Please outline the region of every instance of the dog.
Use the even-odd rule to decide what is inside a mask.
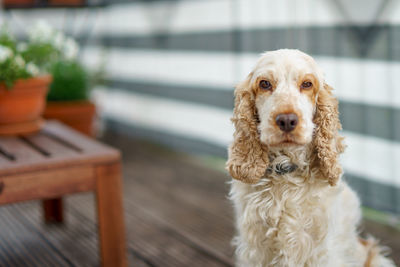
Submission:
[[[353,266],[378,267],[395,266],[392,260],[386,257],[383,248],[378,245],[374,238],[363,239],[358,236],[358,228],[361,218],[360,202],[356,194],[341,177],[343,172],[339,162],[339,155],[345,150],[344,139],[338,134],[341,127],[339,119],[338,102],[332,93],[332,89],[325,81],[323,73],[312,57],[298,50],[283,49],[264,53],[246,80],[238,85],[235,90],[235,105],[232,120],[235,127],[234,139],[228,150],[228,158],[226,167],[233,179],[231,185],[230,198],[235,208],[237,234],[234,241],[237,266],[248,267],[283,266],[313,266],[328,267]]]

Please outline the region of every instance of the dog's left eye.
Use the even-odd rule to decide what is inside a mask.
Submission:
[[[261,89],[266,90],[270,90],[272,89],[272,85],[269,81],[265,80],[261,80],[259,84],[259,87],[260,85]]]
[[[308,81],[304,82],[301,84],[301,89],[308,89],[312,87],[312,83]]]

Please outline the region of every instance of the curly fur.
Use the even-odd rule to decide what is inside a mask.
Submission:
[[[227,163],[228,169],[232,177],[247,183],[255,183],[263,176],[268,165],[268,152],[267,147],[261,144],[257,127],[257,114],[254,103],[255,97],[254,91],[250,89],[250,74],[248,79],[237,87],[235,91],[235,100],[234,115],[231,121],[234,123],[236,130],[234,134],[234,140],[229,149],[229,158]]]
[[[343,137],[339,136],[338,131],[341,130],[341,124],[339,120],[338,103],[337,99],[332,96],[332,89],[329,85],[325,84],[318,94],[317,103],[317,107],[314,122],[316,126],[313,141],[315,152],[313,164],[322,172],[322,176],[326,178],[330,185],[335,185],[338,181],[342,172],[341,166],[339,164],[339,154],[344,152]]]
[[[341,127],[338,111],[338,102],[332,94],[332,89],[324,82],[322,73],[311,57],[297,50],[280,50],[265,53],[245,81],[235,89],[235,106],[232,120],[235,127],[234,140],[229,149],[229,157],[226,168],[234,179],[231,185],[230,198],[235,206],[237,235],[233,241],[236,248],[237,265],[245,267],[286,266],[358,266],[379,267],[394,266],[393,262],[382,255],[381,249],[373,239],[359,240],[357,229],[361,216],[359,199],[353,190],[341,179],[342,171],[339,161],[339,154],[344,151],[343,138],[338,134]],[[295,112],[300,119],[293,134],[283,134],[275,124],[273,119],[276,114]],[[297,170],[282,175],[272,172],[265,172],[267,168],[289,163],[296,164]],[[259,90],[256,85],[260,78],[274,81],[274,89],[268,92]],[[297,78],[301,82],[304,77],[311,77],[314,84],[312,90],[304,91],[299,90]],[[291,141],[291,145],[284,144],[285,139]]]

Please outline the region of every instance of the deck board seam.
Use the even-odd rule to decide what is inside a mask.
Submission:
[[[144,256],[134,249],[130,247],[128,247],[128,249],[129,253],[133,255],[144,262],[146,264],[150,267],[159,267],[153,263],[148,259],[144,257]]]
[[[193,240],[183,233],[182,233],[177,229],[171,226],[170,224],[159,218],[157,218],[152,214],[147,212],[140,207],[140,205],[132,204],[130,201],[129,204],[135,206],[143,211],[151,218],[153,218],[159,222],[163,227],[164,231],[170,234],[178,240],[183,244],[193,249],[198,252],[202,255],[214,260],[224,266],[232,267],[232,263],[225,260],[221,258],[217,255],[205,249],[200,245],[199,245]],[[91,221],[96,224],[96,222],[92,221],[90,217],[84,214],[78,209],[74,206],[71,206],[70,209],[76,215],[87,220]],[[150,259],[142,258],[146,260],[146,264],[151,263],[151,266],[159,267],[148,260]],[[124,197],[124,203],[127,203],[127,199]],[[128,243],[129,251],[132,249]]]
[[[129,204],[130,205],[135,206],[136,209],[141,209],[143,213],[144,211],[149,217],[153,218],[163,225],[164,229],[169,232],[184,244],[199,252],[203,255],[215,260],[225,266],[231,267],[232,263],[227,261],[210,251],[206,249],[197,242],[191,238],[186,234],[180,231],[174,227],[172,227],[170,223],[164,221],[163,219],[156,216],[152,213],[146,212],[145,208],[144,210],[140,205],[137,205],[128,199],[124,197],[124,202]]]
[[[56,246],[39,231],[32,224],[26,223],[26,221],[25,220],[21,220],[21,224],[22,224],[28,229],[29,229],[37,234],[37,236],[49,246],[58,256],[64,260],[66,264],[72,267],[76,267],[76,265],[64,255],[63,254]],[[18,213],[20,213],[20,211],[18,208]],[[18,215],[22,216],[24,215],[20,214]]]

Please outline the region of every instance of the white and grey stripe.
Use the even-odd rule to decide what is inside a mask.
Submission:
[[[270,0],[134,1],[117,0],[106,9],[98,11],[92,33],[93,40],[83,53],[84,61],[90,66],[96,66],[103,52],[102,45],[106,46],[106,66],[109,90],[99,90],[97,96],[104,116],[112,127],[157,140],[163,140],[170,145],[223,156],[233,131],[229,119],[232,109],[234,85],[246,76],[262,51],[285,47],[298,48],[314,56],[325,72],[328,83],[333,86],[340,101],[341,118],[349,147],[343,159],[343,164],[352,182],[365,198],[364,203],[383,209],[400,212],[397,207],[399,202],[400,172],[395,163],[399,161],[400,121],[400,92],[397,88],[397,75],[400,71],[400,7],[393,1],[385,1],[383,6],[372,0],[363,1],[369,8],[360,13],[352,6],[351,1],[343,2],[348,6],[338,6],[331,0],[277,1]],[[73,23],[76,27],[65,27],[65,21],[58,19],[66,13],[62,10],[49,12],[41,11],[27,13],[23,11],[13,12],[13,18],[19,21],[19,25],[30,24],[38,17],[47,18],[57,27],[73,31],[76,36],[83,36],[78,27],[89,21],[85,16],[77,16]],[[371,188],[379,188],[371,194]],[[85,9],[77,14],[85,14]],[[373,199],[366,199],[369,194]]]

